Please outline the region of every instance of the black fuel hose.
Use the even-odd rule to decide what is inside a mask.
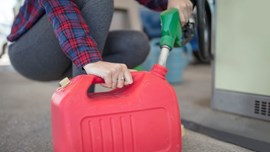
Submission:
[[[197,25],[198,39],[199,53],[198,53],[201,60],[205,62],[209,62],[212,58],[211,47],[211,11],[209,3],[205,0],[196,0],[197,16]]]

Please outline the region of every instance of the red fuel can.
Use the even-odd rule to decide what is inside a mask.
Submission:
[[[51,103],[52,121],[52,128],[53,148],[55,152],[180,152],[182,147],[181,142],[181,127],[180,114],[176,94],[174,90],[169,83],[165,80],[166,68],[156,64],[150,72],[132,72],[134,83],[121,89],[117,89],[107,92],[87,94],[87,91],[90,85],[95,84],[102,83],[104,80],[92,75],[84,75],[78,76],[72,79],[69,85],[64,88],[58,88],[53,95]]]

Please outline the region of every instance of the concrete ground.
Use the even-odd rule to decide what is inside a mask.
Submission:
[[[53,92],[57,86],[57,82],[44,83],[27,80],[18,74],[11,68],[8,66],[0,66],[0,152],[47,152],[52,151],[51,139],[50,116],[50,99]],[[174,86],[176,90],[180,100],[181,109],[189,108],[187,104],[181,103],[187,101],[181,99],[194,100],[201,100],[210,99],[211,86],[210,85],[211,78],[210,67],[208,66],[189,66],[185,73],[185,80],[182,84]],[[250,150],[218,140],[212,138],[186,129],[186,134],[183,140],[183,152],[249,152]],[[184,109],[181,117],[185,117]],[[196,83],[196,85],[189,85],[191,82]],[[191,73],[194,77],[189,77]]]

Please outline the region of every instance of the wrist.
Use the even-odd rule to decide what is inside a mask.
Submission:
[[[88,74],[90,74],[91,69],[95,69],[93,68],[95,64],[96,63],[90,63],[86,64],[84,67],[83,65],[83,70]]]
[[[167,9],[174,8],[180,9],[179,8],[179,2],[180,4],[179,0],[168,0]]]
[[[83,67],[84,70],[90,68],[94,65],[98,63],[99,62],[101,61],[96,61],[98,62],[92,62],[85,65]]]

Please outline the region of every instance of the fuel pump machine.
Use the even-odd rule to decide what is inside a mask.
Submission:
[[[270,4],[270,0],[259,0],[261,1],[247,0],[243,1],[237,0],[214,0],[214,10],[209,11],[209,6],[206,0],[197,0],[197,24],[198,38],[201,59],[205,61],[211,61],[213,78],[211,108],[217,113],[222,113],[223,118],[217,119],[205,118],[209,122],[202,124],[196,124],[203,128],[207,128],[207,135],[211,134],[215,137],[244,147],[258,151],[264,151],[269,152],[270,146],[270,133],[269,131],[270,121],[270,43],[269,39],[270,31],[269,8]],[[195,129],[197,132],[201,129]]]
[[[247,0],[243,1],[239,0],[215,0],[215,9],[213,21],[212,50],[214,52],[213,67],[213,89],[212,108],[246,117],[246,121],[236,120],[234,124],[241,124],[237,127],[231,128],[227,130],[222,129],[223,133],[228,131],[236,137],[239,137],[237,142],[257,151],[269,151],[270,147],[270,136],[269,132],[270,120],[270,42],[269,38],[270,32],[269,8],[270,4],[270,0],[259,0],[261,1]]]

